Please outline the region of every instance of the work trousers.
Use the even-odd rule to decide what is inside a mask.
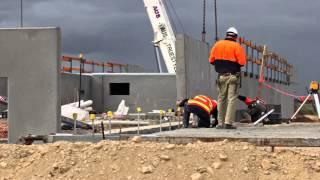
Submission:
[[[204,127],[209,128],[210,126],[210,115],[204,110],[197,106],[193,105],[187,105],[187,102],[184,106],[184,119],[183,121],[184,127],[189,127],[190,112],[191,113],[192,113],[198,117],[199,118],[198,127]]]
[[[235,120],[236,116],[236,102],[239,92],[240,84],[240,80],[239,76],[235,75],[230,75],[222,76],[224,75],[219,75],[217,80],[218,94],[218,119],[219,125],[229,124],[232,125],[232,124]]]

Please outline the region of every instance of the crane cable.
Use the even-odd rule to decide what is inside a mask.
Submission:
[[[202,41],[205,42],[206,40],[206,0],[203,0],[203,22],[202,26],[203,24],[202,35]]]
[[[177,31],[177,28],[175,22],[173,18],[172,14],[171,10],[172,11],[171,9],[166,2],[167,1],[163,1],[163,4],[168,11],[168,17],[170,21],[171,23],[172,21],[172,25],[173,29],[175,35]]]
[[[171,8],[177,21],[178,21],[178,23],[180,26],[181,30],[184,35],[185,32],[184,27],[180,19],[178,14],[177,13],[173,4],[171,1],[172,0],[166,0],[168,1]]]
[[[215,18],[214,16],[215,20],[215,41],[218,41],[219,37],[218,39],[218,25],[217,10],[217,4],[216,0],[214,0],[214,11],[215,15],[214,13]]]

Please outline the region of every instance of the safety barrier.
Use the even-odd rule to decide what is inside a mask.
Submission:
[[[273,52],[268,52],[268,51],[264,54],[264,46],[255,44],[251,41],[245,39],[243,36],[238,39],[239,42],[244,48],[246,52],[247,63],[245,66],[244,75],[247,76],[254,77],[258,79],[260,76],[260,71],[264,72],[264,77],[266,81],[284,84],[289,85],[291,80],[291,76],[293,75],[293,65],[288,63],[286,59]],[[263,69],[261,69],[262,61],[264,57],[264,62]]]
[[[80,73],[80,69],[81,69],[83,73],[105,72],[113,73],[116,72],[128,72],[128,65],[126,64],[115,63],[109,62],[106,63],[102,62],[98,62],[94,60],[83,59],[83,58],[72,56],[62,56],[61,58],[61,62],[66,62],[70,64],[67,67],[65,63],[62,63],[61,70],[63,72],[67,72],[71,73],[75,71]],[[80,64],[82,63],[83,64],[83,68],[80,68]]]
[[[261,97],[262,90],[264,87],[274,91],[284,96],[287,96],[296,99],[300,101],[304,99],[307,96],[299,96],[289,92],[283,90],[273,86],[267,83],[268,81],[287,85],[290,85],[291,76],[293,75],[293,65],[289,64],[288,61],[277,54],[273,52],[268,52],[267,46],[256,45],[251,41],[245,40],[244,38],[240,37],[238,40],[241,45],[245,47],[246,53],[247,62],[244,73],[245,76],[249,75],[251,77],[255,76],[255,77],[259,82],[259,86],[257,90],[258,97]],[[256,71],[254,67],[254,66],[256,66]]]

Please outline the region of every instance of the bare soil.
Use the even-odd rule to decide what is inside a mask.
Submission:
[[[7,138],[8,134],[8,128],[7,119],[0,119],[0,138]]]
[[[112,141],[102,141],[96,144],[79,142],[75,143],[61,142],[50,144],[23,146],[25,145],[12,145],[4,144],[0,145],[0,179],[12,179],[16,180],[23,179],[90,179],[94,180],[99,179],[130,180],[147,180],[166,179],[170,180],[191,179],[198,180],[202,179],[233,180],[281,180],[285,179],[292,180],[305,180],[312,179],[316,180],[320,179],[320,157],[319,148],[276,148],[276,152],[270,152],[270,147],[257,147],[247,143],[223,141],[219,142],[209,143],[198,142],[193,144],[181,145],[177,145],[165,143],[141,142],[138,137],[133,141],[126,141],[122,142]]]

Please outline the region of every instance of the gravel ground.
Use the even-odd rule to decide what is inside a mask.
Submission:
[[[57,142],[52,144],[34,145],[29,146],[0,144],[0,179],[83,179],[98,179],[131,180],[168,179],[172,180],[181,179],[189,179],[198,180],[203,179],[246,180],[255,179],[264,180],[277,179],[281,180],[285,179],[292,180],[320,179],[320,157],[319,148],[276,148],[276,152],[270,152],[270,148],[259,147],[243,142],[230,142],[226,140],[219,142],[206,143],[200,142],[184,145],[178,145],[165,143],[141,142],[139,137],[135,137],[132,141],[102,141],[96,144],[90,143],[82,143]]]

